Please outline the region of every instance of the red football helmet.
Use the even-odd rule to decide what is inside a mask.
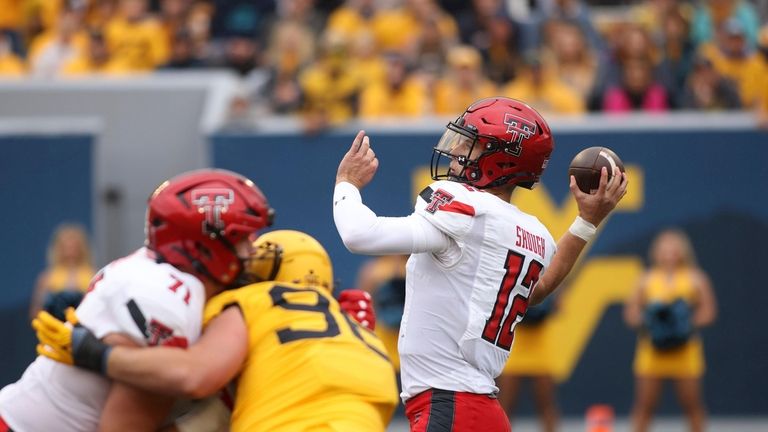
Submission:
[[[227,287],[237,281],[243,270],[244,264],[234,247],[241,241],[248,239],[259,230],[271,225],[274,212],[269,206],[263,194],[249,179],[230,171],[215,169],[203,169],[182,174],[162,183],[149,198],[146,225],[146,246],[157,253],[159,262],[166,262],[182,270],[198,276],[205,276]]]
[[[447,124],[447,130],[434,150],[431,165],[432,179],[437,180],[446,179],[466,183],[481,189],[510,184],[518,185],[530,189],[538,183],[554,148],[554,143],[550,128],[540,114],[528,105],[520,101],[504,97],[494,97],[480,100],[474,103],[456,120]]]

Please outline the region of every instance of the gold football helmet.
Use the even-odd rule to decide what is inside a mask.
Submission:
[[[253,244],[253,251],[246,267],[246,271],[254,282],[270,281],[292,283],[321,287],[333,291],[333,273],[331,260],[325,249],[317,240],[305,233],[293,230],[278,230],[261,235]]]

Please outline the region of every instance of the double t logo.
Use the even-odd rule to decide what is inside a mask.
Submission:
[[[203,233],[215,233],[225,228],[225,224],[221,216],[228,211],[228,207],[234,203],[234,191],[226,188],[203,188],[192,190],[191,193],[192,203],[198,207],[199,213],[205,214],[205,218],[203,222]]]
[[[514,146],[509,146],[507,151],[515,156],[520,156],[521,148],[520,144],[522,143],[523,139],[528,139],[536,133],[537,129],[537,125],[521,117],[506,112],[503,123],[507,125],[507,133],[512,134],[510,141],[510,143],[518,144]]]
[[[438,189],[432,193],[429,201],[429,205],[424,209],[429,213],[433,214],[441,207],[448,204],[454,200],[454,196],[447,192],[441,189]]]

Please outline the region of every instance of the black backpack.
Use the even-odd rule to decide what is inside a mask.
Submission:
[[[692,317],[692,310],[688,303],[681,298],[671,303],[652,303],[647,306],[645,310],[645,326],[654,347],[660,350],[670,350],[684,345],[690,338],[693,332]]]

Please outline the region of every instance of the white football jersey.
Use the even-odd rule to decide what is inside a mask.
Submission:
[[[203,308],[205,301],[205,290],[200,280],[169,265],[156,263],[152,251],[142,248],[133,254],[110,263],[95,276],[88,293],[76,311],[80,322],[100,338],[111,333],[120,333],[128,336],[140,346],[167,345],[184,347],[195,342],[200,335]],[[26,370],[20,380],[0,390],[0,415],[13,430],[18,432],[55,431],[95,431],[112,381],[93,373],[56,362],[44,357],[38,357]]]
[[[424,218],[455,241],[455,246],[440,254],[420,253],[411,255],[407,265],[405,308],[401,324],[398,347],[401,361],[402,399],[407,399],[429,388],[485,394],[498,392],[494,380],[501,372],[508,358],[512,344],[514,328],[526,311],[531,289],[552,259],[556,245],[548,230],[535,218],[493,195],[457,182],[437,181],[422,191],[416,202],[415,214]]]

